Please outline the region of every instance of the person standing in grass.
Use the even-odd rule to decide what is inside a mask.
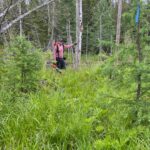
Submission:
[[[53,44],[53,55],[54,59],[56,62],[58,68],[61,69],[65,69],[66,67],[66,65],[64,57],[64,50],[68,48],[70,48],[77,44],[78,43],[71,44],[67,44],[69,45],[64,44],[64,42],[62,39],[59,41],[55,41]]]

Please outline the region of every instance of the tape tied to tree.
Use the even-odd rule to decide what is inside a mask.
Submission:
[[[138,5],[137,8],[136,12],[135,21],[136,25],[140,24],[139,23],[140,17],[140,5]]]

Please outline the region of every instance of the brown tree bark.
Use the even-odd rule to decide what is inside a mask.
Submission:
[[[117,22],[116,35],[116,45],[119,45],[120,41],[120,37],[121,27],[121,22],[122,8],[122,0],[119,0],[118,3],[118,9]]]

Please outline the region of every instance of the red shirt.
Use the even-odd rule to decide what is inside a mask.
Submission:
[[[55,42],[53,45],[53,56],[55,61],[56,59],[56,57],[63,58],[64,49],[70,48],[74,45],[72,44],[68,45],[64,45],[60,42]],[[57,51],[57,49],[58,49],[58,50]]]

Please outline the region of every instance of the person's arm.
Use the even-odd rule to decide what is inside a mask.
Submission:
[[[77,44],[78,43],[73,43],[75,44],[64,45],[64,48],[67,48],[65,49],[70,48]]]

